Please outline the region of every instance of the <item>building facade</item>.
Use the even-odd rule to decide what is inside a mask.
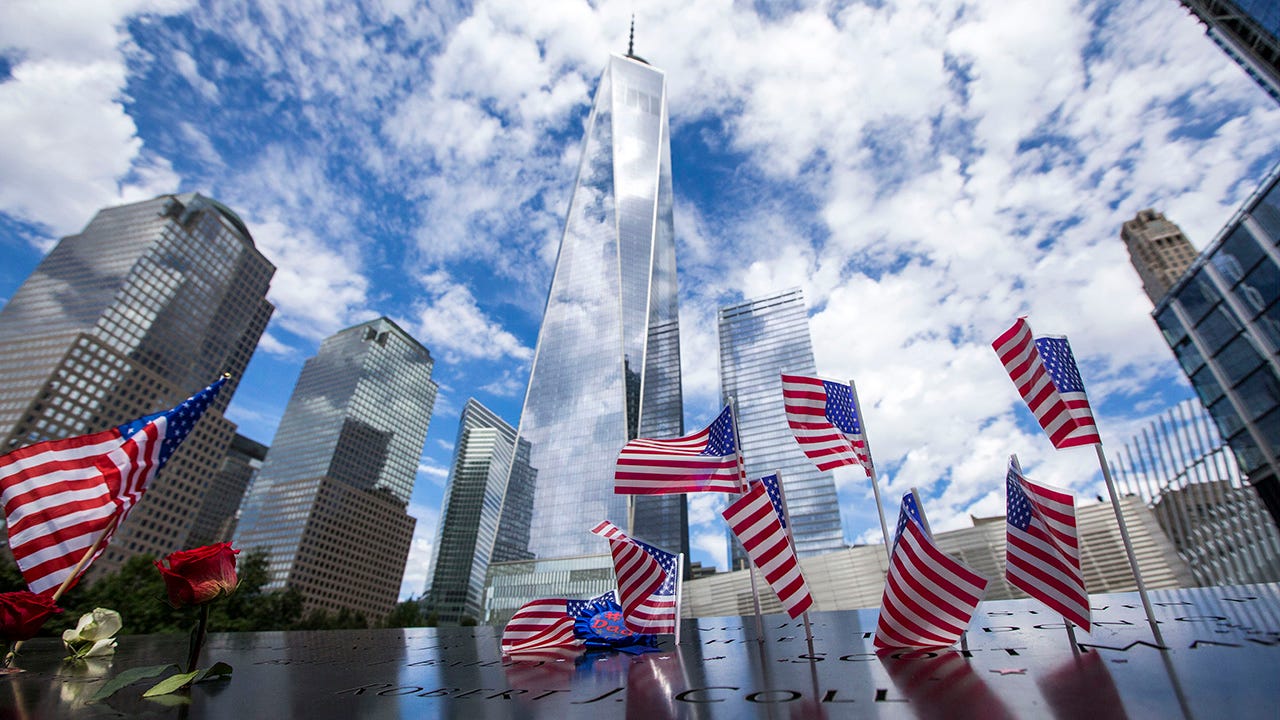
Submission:
[[[857,546],[827,554],[803,558],[799,561],[817,610],[824,611],[876,608],[881,602],[888,560],[882,544]],[[1090,594],[1133,591],[1137,588],[1110,503],[1091,502],[1077,506],[1077,524],[1085,586]],[[996,600],[1028,597],[1025,593],[1010,585],[1005,578],[1006,524],[1004,516],[975,519],[972,527],[935,533],[935,545],[989,580],[983,600]],[[1191,587],[1194,583],[1191,572],[1162,531],[1154,516],[1139,497],[1126,497],[1121,500],[1130,538],[1147,589]],[[746,616],[754,613],[749,571],[738,570],[685,582],[681,607],[682,617]],[[782,613],[781,605],[767,585],[758,581],[762,611],[771,614]]]
[[[718,313],[719,359],[722,397],[734,399],[745,467],[749,479],[777,471],[781,473],[797,554],[802,557],[832,552],[845,547],[837,494],[832,472],[821,472],[799,447],[788,424],[782,394],[781,373],[816,375],[807,310],[802,290],[795,288],[776,294],[721,308]],[[747,558],[733,535],[729,533],[732,568],[746,567]]]
[[[316,355],[305,363],[263,465],[242,504],[234,543],[243,550],[262,549],[268,551],[269,590],[292,586],[303,592],[306,609],[359,612],[372,622],[385,617],[397,600],[416,520],[406,513],[438,388],[431,378],[434,362],[428,350],[386,317],[345,329],[323,341]]]
[[[1234,454],[1245,477],[1259,495],[1275,521],[1280,525],[1280,300],[1280,175],[1274,171],[1156,306],[1152,315],[1199,397]]]
[[[196,546],[229,541],[234,534],[237,511],[252,479],[265,459],[269,447],[236,433],[227,451],[220,470],[212,479],[207,490],[205,500],[197,514],[188,537],[188,545]]]
[[[153,481],[89,573],[91,578],[113,571],[134,554],[162,555],[190,546],[190,534],[237,428],[222,416],[274,309],[265,298],[275,267],[259,252],[245,224],[227,206],[193,192],[100,210],[80,234],[63,237],[0,311],[0,452],[43,440],[90,433],[172,407],[226,372],[232,377],[188,438]]]
[[[1280,532],[1256,494],[1243,479],[1234,457],[1219,435],[1211,417],[1195,399],[1185,400],[1161,415],[1125,445],[1120,456],[1111,460],[1120,492],[1142,498],[1201,586],[1234,585],[1280,581]]]
[[[633,500],[613,493],[613,466],[621,446],[634,437],[677,437],[683,432],[678,313],[665,74],[633,55],[611,57],[600,79],[586,129],[583,152],[538,341],[520,422],[519,436],[530,444],[530,464],[537,477],[529,513],[529,552],[538,559],[607,554],[607,544],[588,530],[605,518],[626,526],[638,537],[673,552],[688,551],[687,512],[682,495],[638,497]],[[504,524],[522,510],[509,500]]]
[[[1198,253],[1177,225],[1166,219],[1163,214],[1147,208],[1122,225],[1121,238],[1125,244],[1132,264],[1141,279],[1144,290],[1153,304],[1158,302],[1191,265]]]
[[[512,547],[527,545],[527,537],[498,542],[498,526],[509,477],[515,477],[518,486],[530,487],[527,441],[516,443],[516,429],[472,397],[462,411],[449,477],[444,492],[431,563],[431,574],[424,595],[424,609],[443,625],[459,624],[466,618],[476,622],[483,617],[484,585],[489,564],[495,555],[506,560],[520,559],[506,556]]]
[[[1207,35],[1274,99],[1280,102],[1280,5],[1273,0],[1179,0],[1205,26]]]

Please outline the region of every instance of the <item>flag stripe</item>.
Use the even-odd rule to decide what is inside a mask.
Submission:
[[[898,537],[892,552],[873,644],[876,648],[937,647],[952,645],[960,639],[986,588],[987,580],[936,548],[918,520],[911,512],[905,499],[900,517]]]
[[[812,606],[813,600],[778,511],[764,481],[751,483],[749,491],[732,502],[722,513],[734,534],[738,537],[752,562],[760,569],[790,617],[797,618]]]
[[[872,470],[872,463],[866,444],[861,422],[854,406],[851,386],[830,382],[814,377],[782,374],[782,385],[784,405],[789,426],[802,450],[823,471],[846,465],[861,465],[870,477]]]
[[[622,609],[625,624],[631,631],[642,634],[674,633],[677,607],[675,602],[677,577],[676,556],[630,537],[614,524],[605,519],[590,531],[609,540],[618,587],[617,600]]]
[[[626,443],[620,452],[615,465],[615,494],[669,494],[699,492],[741,492],[745,476],[736,442],[731,408],[726,406],[718,417],[707,427],[688,436],[671,439],[637,438]]]
[[[992,346],[1018,391],[1056,449],[1100,443],[1096,425],[1082,383],[1077,386],[1078,371],[1065,338],[1034,338],[1026,318],[1018,318],[1012,326],[993,341]],[[1046,361],[1051,362],[1051,368],[1046,366]],[[1042,352],[1041,345],[1049,354]]]
[[[1020,473],[1015,458],[1011,458],[1006,479],[1007,509],[1006,577],[1010,584],[1042,602],[1071,622],[1087,631],[1091,630],[1091,616],[1086,588],[1080,563],[1073,497],[1068,493],[1034,483]]]

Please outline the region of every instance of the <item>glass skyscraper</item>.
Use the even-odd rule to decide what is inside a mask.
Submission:
[[[803,557],[841,550],[845,547],[837,494],[832,473],[819,471],[798,445],[787,422],[782,395],[781,372],[816,375],[806,306],[802,290],[797,288],[720,309],[718,315],[721,389],[723,397],[736,399],[738,426],[747,476],[753,479],[777,470],[781,472],[797,553]],[[746,556],[729,533],[733,567],[746,567]]]
[[[1280,525],[1280,168],[1276,169],[1156,306],[1152,315],[1222,436],[1230,446],[1247,480],[1256,490],[1276,522]]]
[[[630,516],[628,497],[613,493],[613,465],[621,446],[634,437],[676,437],[683,431],[672,188],[665,74],[635,56],[612,56],[602,74],[587,125],[584,148],[533,362],[518,435],[530,443],[530,462],[536,476],[529,527],[529,551],[538,558],[607,554],[607,544],[588,530],[602,519],[626,525]],[[687,514],[683,495],[637,497],[632,532],[644,540],[672,551],[688,551]]]
[[[665,74],[631,53],[611,56],[599,81],[586,128],[583,151],[537,345],[519,427],[519,436],[530,445],[530,467],[526,486],[512,477],[504,504],[499,539],[528,535],[526,562],[493,563],[486,584],[486,621],[501,624],[517,606],[535,597],[588,597],[614,586],[607,542],[588,532],[599,520],[611,520],[637,537],[672,552],[689,552],[687,509],[684,495],[628,496],[613,493],[613,467],[621,446],[634,437],[677,437],[683,434],[683,420],[671,164]]]
[[[1240,65],[1273,99],[1280,101],[1280,5],[1274,0],[1180,0],[1183,5],[1205,24],[1209,38]]]
[[[198,194],[170,195],[99,211],[81,233],[62,238],[0,311],[0,452],[39,441],[89,433],[172,407],[226,372],[232,377],[185,442],[151,484],[89,573],[91,577],[117,569],[127,558],[144,553],[158,556],[187,547],[193,526],[206,500],[210,479],[218,473],[237,427],[222,416],[274,309],[265,298],[275,267],[259,252],[244,222],[226,206]]]
[[[522,440],[517,447],[516,429],[472,397],[462,412],[449,478],[444,493],[431,564],[431,574],[423,606],[442,624],[457,624],[465,617],[475,620],[482,618],[485,577],[491,559],[519,559],[506,556],[511,545],[527,545],[527,537],[501,542],[497,538],[498,524],[509,477],[514,477],[517,487],[530,487],[528,472],[528,443]]]
[[[353,610],[375,621],[389,613],[397,600],[416,521],[406,513],[438,389],[431,377],[434,362],[427,349],[386,317],[345,329],[323,341],[316,355],[305,363],[264,462],[242,504],[234,544],[244,550],[263,548],[269,552],[269,590],[293,585],[304,594],[307,609]]]

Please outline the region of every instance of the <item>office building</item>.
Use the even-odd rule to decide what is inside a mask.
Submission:
[[[253,477],[264,461],[268,447],[236,433],[227,451],[220,470],[212,479],[206,492],[205,500],[197,514],[188,537],[188,545],[197,546],[230,540],[234,533],[236,512]]]
[[[1119,456],[1111,461],[1120,492],[1142,498],[1200,586],[1233,585],[1280,581],[1280,533],[1257,495],[1242,478],[1234,456],[1219,435],[1211,417],[1195,399],[1187,399],[1159,416],[1126,444]]]
[[[880,605],[888,561],[882,544],[873,544],[803,558],[799,561],[817,610],[824,611],[872,608]],[[1128,562],[1124,546],[1110,503],[1077,501],[1077,521],[1082,569],[1087,590],[1091,594],[1135,591],[1137,586]],[[1028,597],[1024,592],[1010,585],[1004,577],[1007,524],[1003,516],[973,519],[973,527],[934,533],[935,543],[942,551],[959,560],[990,581],[983,599],[996,600]],[[1192,587],[1194,583],[1190,570],[1161,530],[1155,518],[1139,497],[1124,497],[1121,502],[1132,544],[1147,589]],[[682,617],[745,616],[755,614],[749,571],[737,570],[685,582],[681,607]],[[781,605],[768,586],[757,579],[763,613],[781,614]]]
[[[196,193],[161,197],[99,211],[81,233],[62,238],[0,311],[0,452],[43,440],[91,433],[175,406],[225,372],[232,377],[187,439],[154,480],[90,571],[90,580],[115,569],[136,554],[162,555],[184,548],[237,428],[222,416],[274,309],[265,298],[275,267],[259,252],[244,222],[226,206]]]
[[[821,472],[799,447],[788,424],[782,396],[781,373],[816,375],[806,304],[801,288],[795,288],[776,294],[721,308],[718,313],[719,359],[722,398],[734,398],[746,472],[751,479],[776,471],[781,473],[797,552],[800,557],[836,551],[845,547],[837,494],[832,472]],[[733,568],[746,567],[746,557],[736,539],[729,533]]]
[[[499,520],[509,478],[514,476],[518,487],[530,487],[527,441],[516,442],[516,429],[472,397],[462,411],[452,464],[443,497],[431,564],[431,575],[424,596],[424,609],[442,625],[458,624],[466,618],[475,621],[482,618],[484,584],[489,563],[495,557],[506,560],[519,559],[506,556],[512,547],[527,545],[527,537],[499,543],[497,536]]]
[[[1198,254],[1177,225],[1167,220],[1164,215],[1147,208],[1122,225],[1121,238],[1124,242],[1132,263],[1142,282],[1143,288],[1153,304],[1158,302],[1190,266]]]
[[[1280,101],[1280,5],[1273,0],[1179,0],[1203,24],[1210,39],[1242,67],[1273,99]]]
[[[536,476],[531,509],[516,508],[510,491],[502,523],[516,524],[518,514],[529,513],[529,552],[540,560],[584,556],[608,563],[608,544],[588,530],[606,518],[628,528],[635,536],[673,552],[688,552],[687,510],[683,495],[627,496],[613,493],[613,465],[621,446],[634,437],[677,437],[683,433],[677,293],[665,74],[634,55],[611,57],[600,79],[586,127],[584,147],[533,362],[518,435],[530,443],[530,464]],[[586,590],[571,584],[537,585],[544,592],[574,596]]]
[[[1253,486],[1275,521],[1280,521],[1280,295],[1280,173],[1274,172],[1249,199],[1155,307],[1152,315],[1200,399],[1233,452],[1248,483]]]
[[[396,604],[416,521],[406,513],[438,388],[431,376],[434,362],[428,350],[386,317],[345,329],[323,341],[316,355],[305,363],[267,456],[242,504],[234,542],[241,550],[264,549],[269,552],[267,590],[292,586],[303,592],[306,609],[359,612],[372,622],[382,619]]]

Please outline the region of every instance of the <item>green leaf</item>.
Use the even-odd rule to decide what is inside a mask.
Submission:
[[[206,670],[200,672],[198,677],[193,682],[193,684],[206,681],[227,678],[232,674],[233,670],[232,666],[224,662],[218,662]]]
[[[198,670],[190,673],[181,673],[170,676],[143,693],[142,697],[147,698],[171,693],[181,688],[191,682],[201,671]]]
[[[104,684],[87,702],[92,703],[106,699],[120,690],[140,680],[155,677],[170,669],[177,668],[174,664],[160,665],[135,668],[124,671]]]

